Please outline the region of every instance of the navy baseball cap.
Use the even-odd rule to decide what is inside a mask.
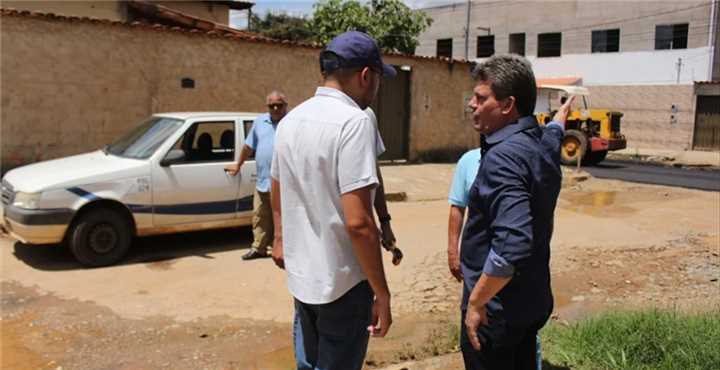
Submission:
[[[349,31],[334,37],[320,55],[321,71],[331,71],[342,68],[374,67],[376,70],[381,71],[383,76],[388,77],[394,77],[397,75],[395,68],[382,62],[380,51],[374,39],[365,33],[356,31]],[[338,57],[330,57],[331,53]]]

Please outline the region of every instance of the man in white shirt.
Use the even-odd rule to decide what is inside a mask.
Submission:
[[[376,161],[376,128],[364,111],[376,96],[382,76],[395,76],[395,69],[382,63],[379,50],[374,40],[364,33],[352,31],[335,37],[319,56],[324,79],[323,86],[318,88],[315,96],[296,107],[281,122],[277,131],[271,173],[271,200],[276,228],[273,249],[273,260],[287,271],[289,289],[295,300],[294,337],[295,356],[298,369],[361,369],[367,348],[369,334],[380,337],[386,334],[391,323],[390,295],[383,267],[378,230],[372,213],[374,192],[378,184]]]

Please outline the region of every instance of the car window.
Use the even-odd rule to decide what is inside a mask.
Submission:
[[[148,158],[178,129],[182,126],[183,121],[181,120],[163,117],[151,117],[106,148],[107,153],[127,158],[142,159]]]
[[[243,120],[244,137],[246,141],[247,139],[251,129],[253,126],[254,120]],[[255,156],[253,151],[247,159],[248,160],[253,160]]]
[[[223,122],[202,122],[196,123],[188,129],[185,133],[175,144],[173,149],[180,149],[184,151],[186,156],[185,163],[206,162],[224,162],[233,161],[235,157],[235,123],[231,121]]]

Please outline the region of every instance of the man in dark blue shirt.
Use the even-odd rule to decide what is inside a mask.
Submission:
[[[554,212],[561,185],[560,148],[564,132],[564,125],[572,99],[562,106],[551,123],[544,127],[539,125],[533,115],[536,96],[536,84],[530,63],[521,56],[493,56],[476,67],[473,73],[476,83],[469,106],[473,111],[473,125],[482,135],[480,168],[470,191],[468,220],[463,232],[461,252],[461,266],[464,283],[462,308],[463,328],[461,335],[461,346],[466,369],[536,369],[536,334],[552,313],[553,305],[549,273],[550,241],[552,236]]]

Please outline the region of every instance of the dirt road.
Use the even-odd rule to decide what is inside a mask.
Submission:
[[[285,286],[285,275],[268,260],[244,262],[239,259],[249,245],[250,233],[248,228],[140,239],[123,265],[97,269],[82,269],[67,252],[56,246],[41,247],[21,245],[5,237],[0,237],[0,324],[2,344],[1,369],[287,369],[292,367],[291,331],[292,302]],[[556,217],[552,264],[557,320],[569,320],[609,308],[657,306],[701,310],[720,307],[720,193],[592,179],[563,189]],[[409,201],[390,204],[395,232],[406,256],[399,268],[391,265],[386,254],[386,268],[392,292],[395,323],[387,339],[371,341],[368,369],[448,351],[455,334],[460,285],[449,278],[445,256],[447,203],[443,200],[452,168],[444,165],[386,167],[383,171],[390,191],[407,190]]]

